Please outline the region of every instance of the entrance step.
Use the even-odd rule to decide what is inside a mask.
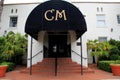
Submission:
[[[68,74],[73,73],[81,73],[81,65],[76,63],[77,62],[73,62],[70,58],[59,58],[58,61],[58,65],[57,70],[58,68],[58,73],[70,73]],[[88,68],[83,66],[82,69],[83,67],[83,73],[94,73],[94,71]]]
[[[66,74],[79,73],[80,75],[81,71],[81,65],[80,65],[75,62],[74,62],[69,58],[58,58],[57,63],[58,63],[57,66],[57,74],[59,75],[63,74],[62,75]],[[32,74],[48,75],[54,75],[55,73],[55,59],[53,58],[45,58],[42,62],[38,62],[38,63],[32,66]],[[94,73],[94,71],[88,68],[83,66],[83,73]],[[21,70],[21,73],[30,73],[30,68],[25,68],[27,69]]]

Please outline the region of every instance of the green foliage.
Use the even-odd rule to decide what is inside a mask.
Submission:
[[[19,61],[18,63],[16,59],[18,58],[18,59],[22,58],[22,56],[26,53],[27,49],[27,35],[24,35],[24,36],[19,33],[15,33],[11,31],[9,32],[7,32],[9,33],[1,37],[0,38],[0,42],[1,46],[0,44],[1,51],[0,49],[0,58],[5,61],[12,61],[16,63],[17,64],[19,64]],[[22,62],[22,59],[21,60]]]
[[[98,59],[103,56],[108,57],[109,55],[109,50],[111,49],[111,45],[107,42],[100,42],[97,40],[91,41],[93,40],[89,40],[87,44],[87,47],[89,51],[91,48],[92,52],[91,50],[91,56],[97,56],[98,58]]]
[[[116,65],[117,64],[120,64],[120,60],[115,60]]]
[[[92,56],[98,56],[96,57],[104,56],[108,56],[109,54],[108,53],[111,48],[111,45],[107,42],[95,42],[93,45],[92,50],[91,54],[92,52]]]
[[[118,56],[118,60],[120,60],[120,56]]]
[[[119,55],[115,54],[114,54],[109,57],[111,61],[112,60],[119,60]]]
[[[110,39],[109,42],[111,45],[116,45],[116,40],[112,39]]]
[[[103,70],[106,71],[111,72],[110,64],[120,64],[120,41],[117,41],[113,39],[109,40],[111,41],[105,42],[100,42],[102,43],[95,41],[97,40],[94,41],[90,41],[92,40],[88,41],[87,45],[87,49],[90,50],[91,50],[91,55],[93,56],[97,56],[98,58],[98,68]],[[103,61],[105,60],[113,60],[111,61]]]
[[[5,40],[4,36],[2,37],[0,37],[0,54],[3,50],[3,48],[5,44]]]
[[[110,56],[112,55],[116,55],[114,54],[119,55],[120,51],[118,48],[119,47],[112,47],[114,48],[110,49],[110,53],[109,51]]]
[[[116,46],[119,47],[120,47],[120,41],[116,41]]]
[[[115,61],[113,60],[111,61],[99,61],[98,64],[98,68],[105,71],[110,72],[112,72],[110,66],[110,64],[120,64],[120,60]]]
[[[9,72],[10,71],[14,70],[15,66],[16,65],[12,62],[2,62],[0,65],[7,65],[8,67],[7,71]]]
[[[105,56],[101,56],[100,58],[99,56],[99,61],[108,60],[109,60],[109,57]]]
[[[112,39],[112,40],[109,41],[110,45],[111,43],[113,47],[112,48],[111,50],[110,48],[109,56],[111,60],[119,60],[120,59],[119,55],[120,57],[120,41],[117,41]]]
[[[120,59],[119,55],[120,57],[120,41],[119,41],[112,39],[107,42],[100,42],[97,40],[92,40],[94,41],[90,40],[88,41],[87,44],[87,49],[91,51],[91,56],[96,56],[98,58],[98,62],[100,60],[116,60]]]
[[[110,66],[111,63],[115,63],[115,61],[99,61],[98,64],[98,68],[105,71],[110,72],[112,72]]]

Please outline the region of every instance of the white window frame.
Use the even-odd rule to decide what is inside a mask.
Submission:
[[[9,27],[12,28],[16,28],[18,23],[18,16],[10,16],[9,21]],[[14,24],[12,18],[16,18],[16,22]]]
[[[98,41],[100,42],[104,42],[107,41],[107,37],[103,36],[99,36],[101,37],[98,37]],[[103,40],[100,40],[101,39]]]
[[[120,26],[120,14],[118,14],[117,17],[117,24],[119,24]]]
[[[106,27],[106,23],[105,14],[97,14],[96,17],[96,21],[97,27],[101,28]]]

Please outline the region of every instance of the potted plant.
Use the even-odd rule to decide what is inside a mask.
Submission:
[[[0,65],[0,77],[4,77],[8,67],[7,65]]]
[[[113,75],[118,76],[120,76],[120,64],[110,64],[110,65]]]
[[[5,61],[1,63],[0,66],[0,77],[4,77],[6,72],[8,72],[14,70],[15,66],[16,65],[12,62],[7,62]]]
[[[110,65],[113,75],[118,76],[120,76],[120,60],[115,60],[115,63],[110,64]]]

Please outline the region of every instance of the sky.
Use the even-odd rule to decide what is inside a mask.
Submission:
[[[4,0],[5,5],[6,4],[13,3],[23,3],[36,2],[43,2],[48,0]],[[70,1],[75,1],[73,2],[77,1],[86,2],[84,1],[91,2],[120,2],[120,0],[65,0],[69,2]]]

